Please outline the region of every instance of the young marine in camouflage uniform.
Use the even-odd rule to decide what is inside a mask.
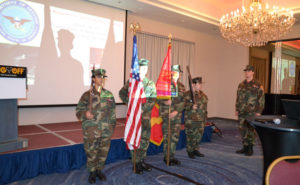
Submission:
[[[194,92],[195,102],[192,101],[191,90],[187,91],[184,96],[185,100],[185,131],[186,135],[187,149],[186,149],[189,157],[191,158],[195,158],[195,156],[201,157],[205,156],[199,152],[199,145],[203,135],[204,130],[204,126],[207,119],[207,107],[208,99],[206,95],[201,91],[202,87],[202,79],[201,77],[197,77],[192,80],[192,87]]]
[[[78,104],[76,108],[76,115],[82,123],[83,136],[84,144],[84,149],[86,153],[87,159],[87,168],[90,173],[88,181],[92,184],[96,182],[96,176],[101,180],[106,180],[105,175],[101,171],[104,167],[104,166],[110,146],[111,137],[113,133],[116,124],[115,101],[112,93],[109,91],[103,88],[103,84],[106,72],[104,69],[97,69],[92,71],[92,78],[94,85],[92,91],[87,91],[82,95]],[[90,96],[91,94],[92,106],[92,111],[90,111]]]
[[[169,164],[170,166],[175,165],[179,165],[181,164],[179,160],[174,157],[176,149],[177,144],[179,139],[181,127],[181,122],[182,112],[184,109],[184,96],[185,88],[183,84],[179,82],[178,81],[181,70],[179,65],[172,65],[171,70],[172,70],[172,74],[171,91],[172,95],[171,100],[158,100],[158,104],[160,105],[159,112],[159,113],[163,120],[162,131],[163,129],[163,138],[164,138],[163,142],[164,162],[167,163],[168,147],[168,130],[169,118],[170,120],[171,129],[170,131],[171,135],[170,136],[170,148],[169,155],[170,159]],[[170,115],[169,113],[169,107],[171,107]]]
[[[255,143],[255,129],[246,121],[253,119],[254,116],[259,116],[263,112],[264,106],[265,101],[263,88],[261,84],[253,78],[254,74],[254,67],[248,64],[244,70],[246,79],[239,84],[237,92],[236,105],[236,114],[239,120],[239,128],[242,139],[243,147],[242,149],[236,151],[236,153],[244,154],[247,156],[251,156],[253,153],[253,146]]]
[[[147,73],[148,69],[148,62],[150,62],[146,59],[140,59],[139,62],[139,66],[140,78],[142,81],[144,89],[144,93],[146,97],[146,103],[142,103],[141,132],[141,137],[140,146],[141,147],[136,150],[136,171],[135,173],[139,174],[143,174],[143,171],[150,171],[153,169],[145,163],[144,163],[149,145],[151,130],[151,112],[156,100],[156,87],[154,82],[145,77]],[[124,87],[119,91],[119,95],[121,99],[124,103],[128,104],[128,99],[129,81],[127,81]],[[131,150],[132,162],[133,160],[133,153]]]

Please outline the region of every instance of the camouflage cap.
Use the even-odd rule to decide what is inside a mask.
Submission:
[[[180,67],[180,65],[172,65],[171,68],[172,71],[181,72],[183,72]]]
[[[140,59],[138,63],[139,63],[139,66],[148,66],[149,60],[143,58],[141,59]]]
[[[253,71],[254,73],[254,67],[251,65],[247,65],[245,69],[243,70],[246,71]]]
[[[203,82],[202,81],[202,77],[196,77],[192,79],[192,83],[196,84],[197,83],[202,84]]]
[[[92,71],[92,75],[95,76],[103,78],[107,77],[106,74],[106,70],[104,69],[95,69],[93,70]]]

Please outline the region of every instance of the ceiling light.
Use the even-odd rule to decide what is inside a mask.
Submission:
[[[243,45],[248,47],[257,46],[261,46],[265,45],[268,41],[277,40],[291,30],[292,25],[295,23],[295,19],[291,10],[282,8],[283,9],[279,9],[279,7],[275,6],[271,9],[270,9],[268,4],[263,3],[259,0],[251,0],[247,7],[242,6],[242,10],[237,9],[236,11],[232,11],[229,16],[228,13],[221,18],[219,27],[222,35],[227,40],[232,43],[239,43]]]

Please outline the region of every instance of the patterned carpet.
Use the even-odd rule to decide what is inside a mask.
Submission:
[[[259,140],[254,148],[254,155],[250,157],[237,154],[233,151],[241,147],[239,134],[237,128],[237,122],[225,120],[212,120],[223,132],[223,138],[213,134],[211,142],[203,143],[200,144],[200,149],[201,153],[206,154],[204,158],[189,159],[185,150],[186,149],[176,151],[176,157],[181,161],[182,165],[167,167],[163,161],[163,157],[162,153],[156,155],[148,156],[146,162],[154,166],[172,173],[184,176],[199,184],[210,185],[257,185],[262,184],[263,162],[262,151]],[[195,184],[183,179],[155,169],[150,172],[146,172],[142,175],[139,175],[132,173],[132,166],[130,160],[123,160],[105,166],[104,172],[107,177],[107,181],[103,182],[97,180],[96,184],[115,185],[172,185]],[[84,166],[80,169],[71,171],[67,173],[59,174],[41,175],[36,178],[10,183],[14,185],[24,185],[22,184],[39,185],[41,184],[46,185],[79,185],[88,184],[87,180],[89,175]]]

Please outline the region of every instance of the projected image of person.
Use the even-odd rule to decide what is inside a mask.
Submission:
[[[104,167],[104,166],[110,146],[111,139],[116,123],[116,119],[115,102],[113,94],[109,91],[103,88],[106,75],[106,70],[102,69],[96,69],[92,71],[92,85],[90,90],[85,92],[81,97],[79,102],[76,108],[76,115],[82,123],[83,139],[84,144],[84,148],[87,158],[87,168],[90,173],[88,180],[88,182],[92,184],[96,182],[96,177],[105,182],[106,177],[101,171]]]
[[[68,82],[72,81],[77,83],[73,86],[82,86],[84,85],[83,80],[83,68],[80,62],[74,59],[71,54],[71,50],[73,49],[73,42],[75,38],[74,34],[70,31],[65,29],[62,29],[58,31],[58,47],[60,52],[60,56],[58,59],[58,63],[61,74],[59,74],[65,76],[61,79],[65,79]]]
[[[73,42],[75,38],[74,34],[70,31],[65,29],[60,29],[57,34],[57,43],[59,55],[55,50],[55,44],[54,39],[52,35],[52,30],[45,32],[45,37],[49,37],[47,40],[43,40],[42,51],[40,57],[40,63],[37,69],[36,78],[36,83],[35,87],[39,87],[41,89],[39,91],[45,90],[49,88],[53,88],[57,90],[50,94],[46,92],[44,93],[49,99],[57,97],[67,97],[73,92],[78,92],[82,93],[84,91],[83,72],[83,68],[80,62],[73,58],[71,54],[71,50],[73,49]],[[45,78],[51,76],[54,78],[47,78],[45,82]],[[60,84],[69,84],[67,85],[59,85]],[[49,39],[51,34],[52,39]],[[51,58],[46,58],[50,55]],[[58,84],[60,88],[57,88]],[[48,43],[45,41],[50,41]]]
[[[116,53],[114,52],[118,50],[118,48],[120,48],[123,43],[117,40],[116,37],[114,29],[117,29],[113,27],[115,26],[114,25],[112,20],[109,27],[109,30],[108,35],[105,47],[103,51],[103,57],[101,63],[103,65],[110,65],[112,60],[113,61],[120,60],[119,56],[117,55],[113,55],[110,53]]]
[[[42,37],[40,50],[39,53],[37,65],[35,70],[33,86],[30,87],[30,91],[33,95],[39,92],[38,94],[43,94],[44,97],[34,96],[37,102],[43,101],[42,98],[47,100],[51,100],[50,104],[54,102],[57,103],[61,102],[57,99],[66,99],[64,103],[73,103],[67,100],[70,94],[76,92],[76,97],[79,98],[81,93],[84,91],[83,70],[82,64],[78,61],[72,57],[71,50],[72,52],[74,46],[73,43],[76,38],[74,34],[69,30],[65,29],[61,29],[56,32],[54,32],[51,26],[51,21],[55,21],[51,19],[51,18],[49,5],[45,5],[45,16],[44,18],[45,26]],[[57,89],[50,93],[47,89]],[[57,102],[54,101],[58,100]]]
[[[282,85],[281,94],[293,94],[292,87],[293,87],[293,83],[292,78],[289,77],[289,73],[288,68],[284,68],[284,79],[282,81]]]

